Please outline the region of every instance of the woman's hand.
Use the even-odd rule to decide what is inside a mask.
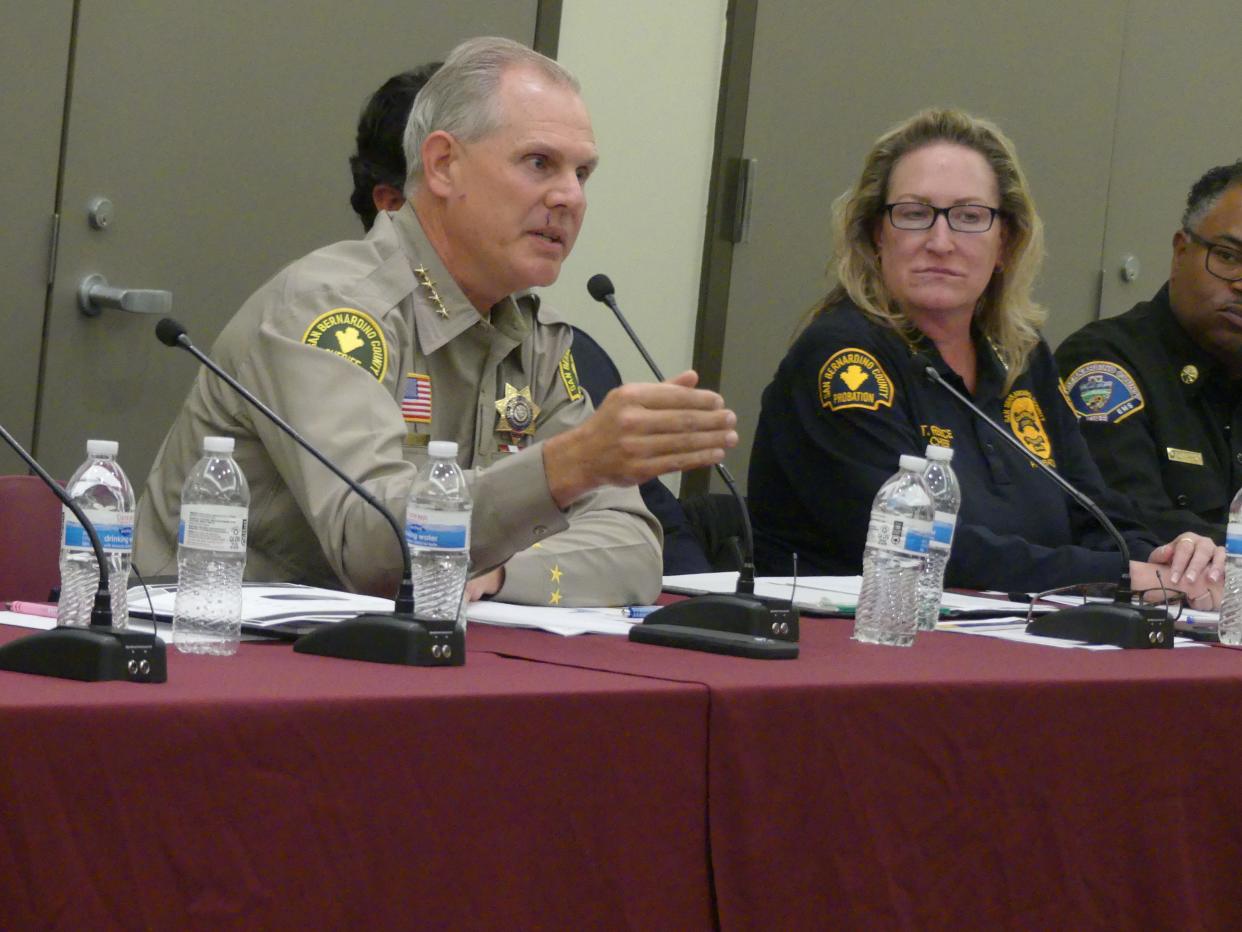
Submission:
[[[1202,610],[1214,610],[1219,607],[1223,592],[1225,550],[1206,537],[1186,531],[1173,541],[1153,550],[1146,563],[1131,561],[1132,584],[1135,590],[1146,590],[1164,588],[1180,590],[1185,594],[1190,607]]]

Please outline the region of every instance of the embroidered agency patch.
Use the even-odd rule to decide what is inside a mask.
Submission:
[[[341,307],[322,314],[313,321],[304,335],[303,342],[307,345],[323,349],[342,357],[367,370],[378,380],[382,380],[386,374],[388,361],[388,349],[382,331],[370,316],[356,309]]]
[[[1144,400],[1133,376],[1123,367],[1113,362],[1097,360],[1085,363],[1074,370],[1065,381],[1065,392],[1071,407],[1080,418],[1087,421],[1107,423],[1116,423],[1144,407]]]
[[[872,354],[857,348],[845,348],[833,354],[824,364],[819,373],[818,383],[821,405],[833,411],[855,408],[876,411],[881,405],[891,407],[894,393],[893,382]]]
[[[584,396],[579,380],[571,350],[567,348],[559,363],[559,373],[569,398],[573,401],[578,401]]]
[[[407,379],[401,403],[401,409],[403,417],[406,422],[427,424],[431,422],[432,406],[432,388],[430,376],[412,372],[407,374]]]
[[[1022,389],[1011,392],[1005,399],[1003,411],[1004,420],[1018,439],[1034,454],[1049,465],[1055,466],[1051,444],[1044,425],[1044,416],[1037,401],[1029,390]]]

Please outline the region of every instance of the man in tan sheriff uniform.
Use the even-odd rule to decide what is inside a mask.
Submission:
[[[215,358],[400,517],[429,439],[455,440],[473,489],[470,598],[488,596],[531,604],[615,604],[651,601],[660,587],[660,531],[633,486],[653,475],[718,463],[736,440],[734,414],[689,371],[661,384],[631,384],[612,392],[596,412],[576,381],[569,328],[526,290],[555,281],[585,214],[584,184],[598,161],[593,132],[575,79],[554,62],[505,39],[475,39],[459,45],[417,100],[406,135],[407,204],[379,217],[365,241],[337,243],[293,263],[253,295],[223,331],[213,351]],[[250,482],[252,496],[246,577],[261,580],[291,580],[391,596],[400,576],[400,556],[390,528],[379,514],[206,370],[202,371],[158,455],[139,508],[135,561],[144,574],[173,574],[180,490],[208,435],[235,436],[237,461]]]

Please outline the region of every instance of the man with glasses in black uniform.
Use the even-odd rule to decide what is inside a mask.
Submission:
[[[1079,417],[1082,431],[1107,483],[1134,500],[1142,511],[1136,517],[1166,540],[1189,529],[1223,543],[1229,504],[1242,482],[1242,162],[1208,170],[1191,188],[1180,228],[1174,235],[1170,279],[1150,301],[1141,302],[1121,316],[1090,323],[1066,340],[1055,353],[1069,403]]]

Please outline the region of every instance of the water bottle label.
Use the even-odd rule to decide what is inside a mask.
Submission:
[[[917,556],[926,555],[933,535],[933,523],[929,521],[899,517],[872,511],[867,540],[867,544],[891,551]]]
[[[1226,544],[1227,556],[1242,556],[1242,522],[1230,522],[1227,527]]]
[[[407,510],[406,541],[410,546],[434,548],[442,550],[467,551],[469,546],[470,511],[444,511],[430,512],[410,506]]]
[[[96,509],[83,509],[85,515],[94,527],[106,552],[131,553],[133,544],[133,513]],[[71,551],[92,551],[89,534],[69,509],[63,508],[62,548]]]
[[[240,506],[202,504],[193,504],[182,507],[178,533],[178,545],[188,548],[235,553],[246,552],[248,516],[247,508]]]
[[[943,549],[951,546],[957,516],[949,512],[936,511],[933,526],[932,546],[940,545]]]

